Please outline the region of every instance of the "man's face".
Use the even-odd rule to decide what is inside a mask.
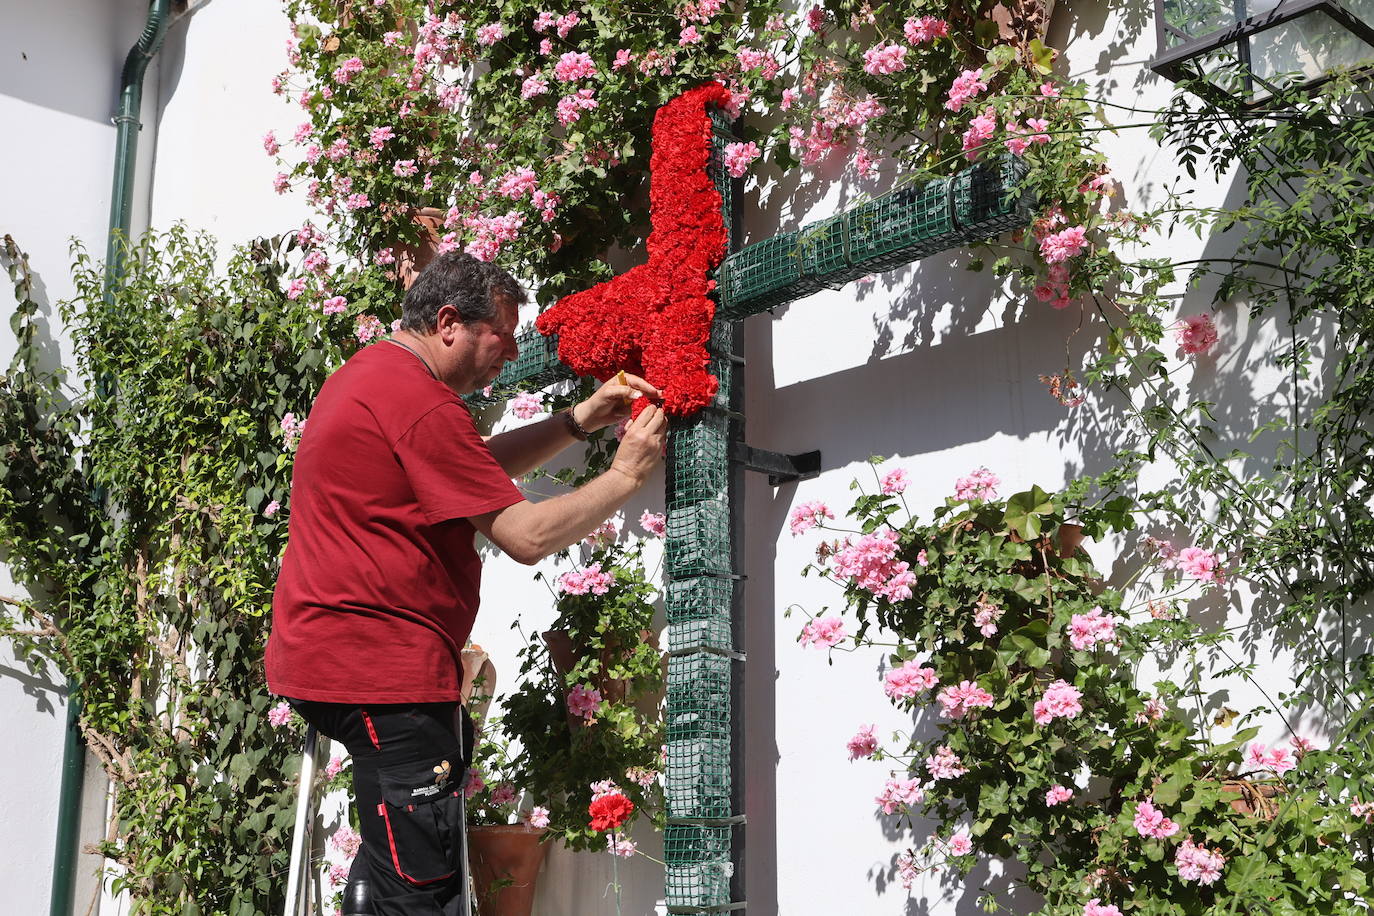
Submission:
[[[515,336],[518,314],[516,306],[507,300],[498,304],[498,313],[492,321],[477,322],[465,327],[469,340],[474,389],[485,387],[497,377],[505,363],[516,358],[518,354],[518,347]]]

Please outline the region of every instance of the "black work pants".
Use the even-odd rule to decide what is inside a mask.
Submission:
[[[290,699],[291,705],[322,734],[343,743],[352,757],[354,786],[362,843],[349,878],[369,881],[376,916],[457,916],[466,883],[466,863],[461,861],[462,817],[461,794],[465,775],[471,759],[472,731],[463,709],[456,703],[357,706]]]

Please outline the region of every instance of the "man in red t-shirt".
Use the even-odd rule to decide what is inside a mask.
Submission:
[[[472,740],[462,735],[459,693],[462,677],[460,655],[477,613],[481,565],[473,540],[478,531],[520,563],[532,564],[586,536],[641,488],[662,457],[667,418],[652,404],[630,423],[610,468],[578,490],[536,503],[527,502],[511,482],[588,434],[630,415],[630,399],[661,394],[638,376],[607,384],[570,410],[484,440],[459,395],[487,386],[517,351],[514,332],[524,292],[505,271],[462,253],[448,253],[432,261],[405,296],[400,329],[393,337],[358,352],[326,381],[312,406],[295,461],[288,542],[274,598],[272,630],[266,653],[267,682],[323,734],[344,742],[354,761],[354,785],[363,841],[350,876],[344,914],[451,916],[459,912],[466,880],[460,853],[462,780]]]

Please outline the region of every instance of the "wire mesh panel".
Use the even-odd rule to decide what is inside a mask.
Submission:
[[[1016,190],[1028,170],[1024,161],[1007,152],[953,176],[951,190],[954,214],[959,238],[965,243],[983,240],[1026,225],[1029,221],[1034,205],[1031,195]]]
[[[948,179],[936,179],[919,186],[900,189],[847,211],[850,254],[856,265],[869,272],[886,270],[906,264],[959,243],[951,211]]]
[[[731,858],[731,828],[727,826],[708,826],[671,824],[665,830],[665,886],[666,902],[669,907],[719,907],[730,903],[730,880],[733,873]]]
[[[730,736],[731,680],[731,659],[726,656],[705,652],[670,657],[669,661],[666,724],[667,741],[716,740],[728,741]],[[674,811],[672,815],[680,817],[705,817],[726,815]]]
[[[731,747],[729,739],[688,738],[668,741],[665,777],[665,793],[669,820],[688,818],[726,818],[731,816]]]
[[[803,275],[801,255],[797,242],[797,233],[784,233],[748,246],[726,258],[720,269],[720,275],[725,278],[723,295],[716,315],[727,320],[742,318],[809,295],[819,290],[822,286],[815,278]]]
[[[668,575],[675,580],[705,575],[728,576],[731,572],[731,550],[730,511],[727,499],[723,495],[682,506],[669,507],[667,515],[667,537],[666,550]],[[674,466],[672,472],[675,477],[682,471]]]
[[[735,580],[710,577],[700,577],[669,582],[665,591],[665,610],[668,626],[668,647],[672,652],[705,647],[727,650],[733,648],[731,616]]]
[[[480,403],[504,398],[517,391],[540,389],[555,382],[575,378],[574,373],[559,360],[557,353],[558,340],[556,335],[545,336],[532,327],[517,335],[519,353],[516,359],[507,363],[492,384],[492,394],[488,397],[479,393],[468,396],[470,401]]]
[[[670,519],[675,509],[682,509],[706,500],[724,501],[727,497],[730,443],[727,417],[714,411],[702,410],[690,419],[674,423],[669,432],[666,499]],[[671,548],[672,527],[670,523],[669,542]]]
[[[733,183],[724,159],[724,147],[737,138],[733,135],[732,122],[728,114],[716,106],[708,106],[707,111],[712,124],[713,141],[708,162],[708,173],[722,199],[722,216],[725,227],[731,226]]]
[[[849,249],[848,227],[844,213],[805,226],[798,235],[803,271],[821,286],[837,289],[863,273],[853,273]]]

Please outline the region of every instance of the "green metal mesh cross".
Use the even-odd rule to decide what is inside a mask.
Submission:
[[[715,402],[692,417],[671,423],[666,470],[666,591],[669,661],[665,721],[667,752],[664,777],[667,807],[665,890],[669,913],[705,913],[744,909],[742,840],[745,818],[742,802],[743,729],[740,708],[744,671],[740,540],[743,470],[774,470],[776,479],[797,479],[795,457],[758,452],[744,446],[742,319],[827,288],[836,289],[862,276],[906,264],[936,252],[987,239],[1028,223],[1033,201],[1017,191],[1025,165],[1006,154],[956,174],[892,192],[828,218],[732,252],[717,271],[717,314],[708,345],[711,372],[721,381]],[[492,398],[574,377],[557,358],[557,342],[532,329],[520,338],[520,356],[494,381]],[[723,163],[723,147],[735,139],[724,115],[713,111],[713,150],[709,170],[720,194],[731,249],[737,240],[737,179],[731,179]]]

